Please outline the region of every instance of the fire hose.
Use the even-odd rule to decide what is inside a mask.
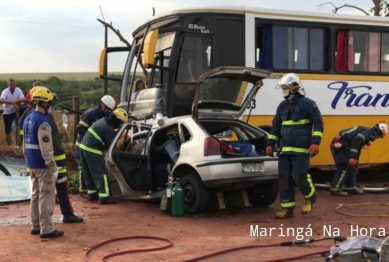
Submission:
[[[346,237],[334,236],[336,237],[329,237],[315,238],[299,240],[266,244],[257,244],[240,246],[226,249],[198,257],[182,261],[185,262],[189,262],[200,261],[200,260],[236,251],[257,248],[277,247],[296,246],[300,246],[309,243],[326,240],[343,241],[347,239]],[[84,256],[84,261],[89,262],[88,255],[94,250],[109,243],[124,240],[135,239],[158,240],[167,243],[166,245],[160,247],[152,248],[138,249],[126,250],[109,254],[103,257],[102,262],[109,258],[122,255],[133,253],[148,252],[166,249],[172,247],[173,243],[169,240],[165,238],[160,237],[146,236],[132,236],[128,237],[123,237],[111,239],[94,245],[87,248],[87,251]],[[316,255],[320,255],[324,256],[325,253],[328,253],[328,250],[320,251],[297,256],[271,260],[261,261],[264,262],[284,262],[293,261],[312,256]]]
[[[84,256],[84,260],[87,262],[91,262],[92,261],[88,259],[89,252],[90,253],[94,250],[109,243],[111,243],[124,240],[136,239],[151,240],[156,240],[161,241],[167,243],[166,245],[158,247],[153,248],[135,249],[131,250],[127,250],[119,252],[111,253],[107,255],[102,258],[102,261],[105,261],[106,259],[118,256],[132,253],[149,252],[161,250],[169,248],[174,244],[169,240],[165,238],[160,237],[146,236],[130,236],[128,237],[123,237],[111,239],[91,246],[87,248],[87,250]]]

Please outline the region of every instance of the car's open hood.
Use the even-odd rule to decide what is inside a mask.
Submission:
[[[219,67],[208,71],[201,75],[196,89],[192,113],[195,119],[207,117],[228,118],[239,119],[249,105],[259,89],[263,84],[262,80],[270,75],[270,72],[258,69],[245,67],[229,67]]]

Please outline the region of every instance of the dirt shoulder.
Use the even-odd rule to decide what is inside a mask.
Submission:
[[[340,204],[366,202],[387,203],[387,194],[367,194],[363,196],[353,196],[342,198],[330,196],[327,190],[318,190],[318,203],[313,213],[303,216],[299,210],[303,202],[301,195],[297,192],[297,206],[294,218],[286,220],[274,220],[274,213],[278,208],[278,201],[268,208],[263,209],[255,208],[238,208],[222,211],[212,211],[199,215],[188,215],[178,218],[174,218],[160,211],[158,204],[127,201],[120,201],[117,205],[101,206],[94,202],[89,202],[79,195],[72,195],[71,199],[76,214],[85,217],[85,222],[81,224],[61,224],[60,206],[56,205],[54,217],[56,228],[66,231],[64,237],[53,240],[42,240],[38,237],[30,235],[29,203],[20,203],[0,206],[0,226],[3,240],[0,249],[0,261],[84,261],[84,255],[87,248],[98,243],[114,238],[132,236],[153,236],[167,238],[173,242],[173,246],[168,249],[154,252],[125,255],[111,259],[109,261],[182,261],[224,249],[243,245],[262,244],[295,240],[297,235],[297,228],[312,228],[313,237],[322,237],[324,232],[323,228],[332,227],[332,231],[338,228],[340,235],[350,236],[351,230],[358,228],[384,228],[389,234],[389,225],[386,218],[370,218],[345,216],[335,212],[334,208]],[[243,250],[201,261],[261,261],[311,253],[316,251],[327,250],[333,245],[333,241],[324,241],[299,247],[284,247]],[[89,261],[100,261],[103,256],[110,253],[130,249],[151,248],[165,244],[154,240],[145,240],[140,239],[116,242],[100,248],[89,256]],[[362,206],[347,210],[354,213],[388,214],[387,206]],[[266,236],[250,236],[250,226],[257,226],[263,232],[267,230]],[[317,261],[325,261],[320,256],[316,256]],[[296,233],[293,237],[291,229]],[[270,228],[275,228],[270,232]]]

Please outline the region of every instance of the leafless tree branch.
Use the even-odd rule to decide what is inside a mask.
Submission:
[[[321,9],[323,6],[328,5],[332,5],[334,9],[332,11],[333,13],[337,13],[338,10],[346,7],[349,8],[353,8],[358,10],[364,13],[365,15],[370,16],[370,14],[361,8],[358,7],[353,5],[344,4],[343,6],[338,6],[340,7],[335,6],[332,2],[326,2],[322,3],[318,5],[318,9]]]
[[[105,26],[109,28],[118,36],[121,41],[125,43],[128,47],[132,47],[131,46],[127,40],[122,36],[119,30],[114,28],[112,24],[112,21],[110,24],[105,22],[106,21],[103,21],[99,19],[96,19]]]

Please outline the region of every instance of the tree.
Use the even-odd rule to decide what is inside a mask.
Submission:
[[[357,6],[353,5],[345,4],[341,6],[337,7],[331,2],[320,3],[319,6],[318,4],[319,9],[326,5],[332,5],[334,9],[332,10],[334,14],[335,13],[339,10],[346,7],[356,9],[362,12],[366,15],[371,16],[371,15],[375,16],[388,17],[389,15],[389,3],[385,0],[372,0],[372,1],[374,5],[369,11],[367,11]]]

